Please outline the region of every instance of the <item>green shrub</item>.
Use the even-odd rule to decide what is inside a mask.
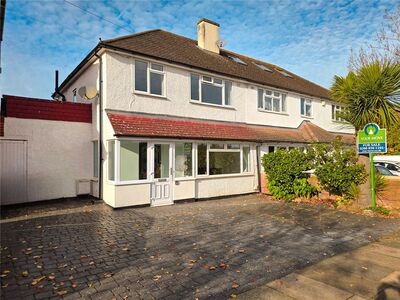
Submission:
[[[375,190],[375,194],[380,194],[386,188],[387,184],[387,182],[385,178],[382,174],[375,170],[375,182],[374,180],[375,185],[374,190]]]
[[[373,207],[367,208],[370,210],[377,213],[387,216],[390,214],[390,210],[389,209],[384,207],[376,206],[374,209]]]
[[[297,179],[306,178],[307,175],[302,172],[311,168],[311,161],[307,155],[297,149],[293,149],[289,151],[283,150],[279,150],[275,152],[266,154],[262,158],[262,164],[266,173],[268,181],[268,189],[275,198],[287,200],[289,201],[296,197],[296,194],[294,190],[294,181]]]
[[[348,200],[353,201],[358,199],[360,194],[360,189],[359,185],[354,184],[356,183],[351,183],[348,190],[346,192],[344,196],[345,199]]]
[[[366,181],[367,174],[363,165],[357,163],[357,156],[355,150],[346,146],[339,140],[338,140],[328,144],[321,145],[321,144],[314,145],[308,155],[313,159],[316,169],[315,174],[318,178],[320,184],[322,188],[332,194],[341,196],[346,194],[349,191],[351,184],[360,185]]]
[[[310,198],[320,193],[320,190],[316,187],[312,185],[307,182],[307,179],[303,178],[298,178],[300,179],[295,179],[293,183],[294,194],[298,197],[306,198]]]

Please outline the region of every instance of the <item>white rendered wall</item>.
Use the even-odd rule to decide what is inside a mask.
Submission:
[[[24,139],[28,141],[28,202],[66,197],[72,197],[76,196],[76,180],[83,179],[91,179],[93,171],[92,144],[91,143],[91,128],[92,124],[87,123],[13,118],[9,117],[5,119],[5,132],[7,138]]]
[[[134,57],[109,52],[104,55],[107,66],[107,79],[105,83],[108,91],[106,108],[116,110],[139,113],[145,113],[214,120],[284,127],[297,128],[304,120],[308,120],[328,131],[348,133],[353,133],[355,129],[331,120],[331,102],[311,96],[313,113],[311,118],[302,117],[300,113],[300,99],[303,95],[287,91],[271,88],[270,89],[287,93],[287,113],[283,114],[259,111],[257,107],[257,90],[260,86],[250,83],[229,78],[218,77],[233,81],[230,108],[219,106],[202,105],[195,101],[190,101],[190,72],[204,74],[204,72],[191,71],[182,67],[166,65],[161,62],[165,70],[166,93],[165,97],[159,97],[134,93]]]

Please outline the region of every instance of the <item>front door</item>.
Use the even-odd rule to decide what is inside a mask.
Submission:
[[[153,182],[151,186],[151,205],[153,206],[168,205],[173,203],[172,196],[172,145],[165,143],[155,143],[153,147],[152,174]]]

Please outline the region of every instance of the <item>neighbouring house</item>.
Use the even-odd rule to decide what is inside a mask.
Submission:
[[[219,24],[202,18],[198,23],[198,41],[159,29],[147,31],[100,42],[60,85],[54,96],[67,99],[54,105],[65,108],[69,105],[91,105],[91,123],[78,122],[82,128],[69,131],[71,123],[63,129],[51,124],[44,126],[43,133],[61,136],[68,133],[68,137],[59,139],[61,150],[58,162],[46,162],[51,166],[60,169],[56,175],[63,180],[62,169],[71,164],[82,165],[82,170],[77,168],[69,183],[76,190],[76,182],[80,180],[91,183],[86,189],[113,207],[140,205],[168,205],[180,200],[216,197],[259,192],[263,178],[260,162],[262,154],[281,148],[297,147],[304,149],[312,142],[329,142],[339,136],[348,144],[354,143],[354,128],[340,119],[337,114],[343,107],[331,101],[328,90],[277,66],[220,48]],[[82,87],[96,87],[98,95],[89,101],[82,92]],[[5,113],[5,135],[19,127],[17,121],[13,130],[9,120],[13,118]],[[53,139],[48,142],[42,141],[43,153],[51,151]],[[28,172],[28,180],[35,181],[35,173]],[[5,112],[9,104],[15,100],[8,99]],[[36,189],[36,183],[32,183],[32,189]],[[54,185],[52,189],[60,188]]]

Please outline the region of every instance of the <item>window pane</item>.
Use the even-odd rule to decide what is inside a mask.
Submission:
[[[139,61],[135,61],[135,90],[139,91],[143,91],[147,92],[147,63]]]
[[[227,149],[240,149],[240,145],[238,144],[228,144],[227,147]]]
[[[258,89],[258,108],[263,108],[263,91],[262,89]]]
[[[93,144],[93,176],[97,178],[98,176],[99,155],[98,148],[98,141],[94,141]]]
[[[178,177],[185,177],[192,176],[192,143],[177,143],[175,146],[175,176]]]
[[[265,104],[264,106],[266,110],[272,111],[272,98],[267,97],[266,99],[265,97]]]
[[[242,161],[243,167],[243,172],[250,172],[250,147],[248,146],[243,146],[243,155],[242,153],[243,159],[243,163]]]
[[[268,95],[272,95],[272,91],[266,90],[265,89],[265,94]]]
[[[207,144],[199,144],[197,149],[198,167],[197,174],[202,175],[208,174],[207,173]]]
[[[280,97],[280,93],[276,92],[274,92],[274,97]]]
[[[164,76],[163,74],[153,73],[151,71],[150,76],[150,93],[153,94],[158,95],[162,95],[163,93],[163,80]]]
[[[115,163],[115,154],[114,150],[115,145],[115,141],[109,141],[108,144],[108,159],[107,157],[108,163],[108,179],[112,181],[115,179],[115,175],[114,173],[115,167],[114,169]]]
[[[278,112],[280,111],[280,99],[274,98],[273,99],[273,111]]]
[[[222,105],[222,87],[218,86],[214,86],[210,84],[202,83],[202,102],[220,105]]]
[[[226,81],[225,82],[225,105],[230,105],[231,93],[232,86],[232,82]]]
[[[224,149],[224,144],[211,144],[210,147],[210,149]]]
[[[306,105],[306,116],[311,116],[312,114],[312,112],[311,107],[312,109],[311,103],[307,104]]]
[[[207,76],[203,76],[203,81],[212,82],[212,78]]]
[[[199,75],[193,74],[191,74],[191,99],[194,100],[199,100]]]
[[[282,99],[281,102],[282,100],[281,106],[282,104],[282,112],[286,112],[287,111],[286,98],[286,94],[282,94],[281,97],[282,95]]]
[[[335,120],[335,107],[333,104],[331,107],[331,119],[334,120]]]
[[[169,145],[167,144],[155,144],[154,147],[154,178],[168,178],[170,169],[169,164]]]
[[[147,178],[147,143],[141,143],[133,141],[120,141],[120,181],[138,180]]]
[[[161,71],[163,71],[163,66],[161,65],[155,64],[151,64],[151,69]]]
[[[217,84],[222,85],[222,80],[220,79],[214,79],[214,83]]]
[[[305,113],[305,106],[304,108],[305,104],[305,99],[303,98],[301,98],[301,115],[304,115]]]
[[[275,150],[275,146],[269,146],[268,148],[268,152],[271,153],[273,153]]]
[[[240,152],[209,152],[209,158],[210,160],[209,165],[210,175],[225,174],[229,174],[240,173]]]

